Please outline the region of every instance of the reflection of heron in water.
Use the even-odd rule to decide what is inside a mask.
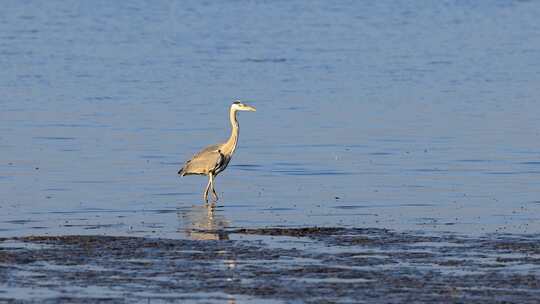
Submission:
[[[195,205],[190,208],[178,210],[177,214],[182,226],[180,229],[185,231],[190,238],[197,240],[228,240],[229,238],[228,233],[224,230],[230,223],[220,214],[216,214],[216,208],[215,204],[210,204],[205,206]]]
[[[215,200],[217,201],[218,197],[214,187],[214,178],[227,167],[236,148],[239,134],[239,126],[236,115],[237,111],[257,111],[254,107],[244,104],[239,101],[235,101],[231,106],[229,115],[232,128],[230,137],[225,143],[208,146],[199,152],[186,162],[182,168],[177,173],[182,176],[189,175],[207,175],[209,178],[208,183],[203,196],[205,201],[208,202],[208,193],[211,188]]]
[[[177,215],[180,222],[181,228],[191,239],[198,240],[229,240],[229,235],[225,230],[230,224],[216,209],[215,204],[205,204],[204,206],[196,205],[182,209],[178,209]],[[237,262],[234,256],[230,259],[225,259],[221,260],[225,267],[227,269],[231,270],[230,279],[235,278],[235,272],[233,271],[237,266]],[[227,303],[236,304],[235,298],[230,298]]]

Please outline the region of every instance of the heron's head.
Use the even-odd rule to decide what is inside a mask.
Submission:
[[[236,102],[235,100],[231,106],[232,111],[233,110],[240,111],[251,111],[255,112],[257,110],[252,106],[248,105],[237,100]]]

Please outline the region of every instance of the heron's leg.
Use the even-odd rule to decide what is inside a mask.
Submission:
[[[206,203],[208,203],[208,193],[210,189],[212,180],[212,176],[210,173],[208,183],[206,189],[205,189],[203,197]]]
[[[214,175],[211,175],[211,187],[212,191],[215,201],[217,201],[219,199],[214,187],[214,179],[215,179]]]

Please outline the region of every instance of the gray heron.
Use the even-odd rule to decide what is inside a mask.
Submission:
[[[209,179],[203,197],[206,202],[208,202],[208,193],[211,189],[215,200],[217,201],[218,197],[214,187],[214,181],[216,176],[226,168],[232,157],[236,149],[239,135],[239,126],[237,118],[237,111],[257,111],[254,107],[250,106],[239,101],[234,101],[230,107],[229,115],[231,126],[231,134],[228,140],[223,143],[208,146],[196,154],[184,164],[184,165],[178,172],[179,176],[192,175],[207,175]]]

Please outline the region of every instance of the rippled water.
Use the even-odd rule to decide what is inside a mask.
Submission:
[[[232,2],[169,1],[129,2],[13,1],[4,3],[0,12],[0,229],[3,236],[38,234],[97,234],[181,237],[200,237],[189,232],[189,228],[288,226],[311,225],[390,228],[397,230],[452,231],[468,234],[493,232],[540,233],[540,156],[539,137],[540,89],[540,4],[533,1],[435,1],[426,3],[297,1],[291,2],[238,1]],[[214,212],[200,206],[206,178],[175,176],[181,163],[203,146],[224,140],[228,135],[227,107],[236,97],[255,105],[257,113],[240,113],[240,145],[229,167],[217,180],[217,189],[222,198]]]

